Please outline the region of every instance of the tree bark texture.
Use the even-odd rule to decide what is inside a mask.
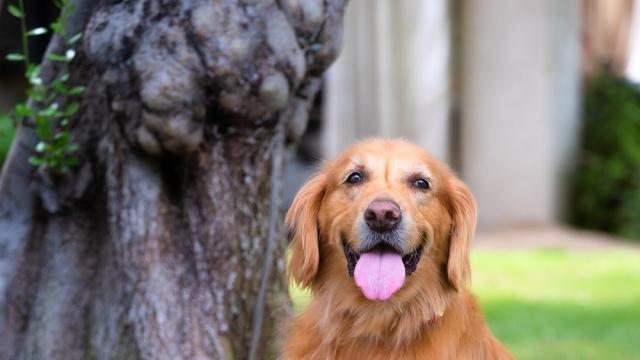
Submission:
[[[246,359],[251,340],[253,315],[265,258],[272,179],[278,191],[281,173],[272,173],[273,162],[283,156],[283,147],[299,138],[305,127],[309,106],[320,85],[320,76],[337,55],[340,44],[345,0],[177,0],[103,1],[81,0],[70,26],[85,33],[70,71],[73,83],[87,86],[78,114],[71,122],[72,137],[80,146],[80,164],[70,174],[56,175],[45,169],[33,169],[27,162],[36,141],[32,128],[20,127],[0,180],[0,359]],[[262,325],[259,358],[269,358],[276,343],[277,327],[289,311],[284,256],[286,242],[279,225]],[[55,64],[45,64],[45,73],[56,74]],[[61,40],[55,38],[50,46],[55,49]]]

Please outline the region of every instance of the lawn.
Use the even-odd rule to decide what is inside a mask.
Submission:
[[[473,257],[473,289],[481,303],[490,326],[496,335],[512,352],[519,359],[640,359],[640,253],[618,251],[596,252],[572,252],[557,250],[514,251],[475,250]],[[291,289],[296,310],[301,311],[310,299],[308,294],[298,289]]]

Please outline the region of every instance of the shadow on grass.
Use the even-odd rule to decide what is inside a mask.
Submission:
[[[494,333],[512,352],[519,359],[640,359],[640,304],[624,303],[611,303],[606,306],[583,305],[566,302],[552,302],[538,303],[526,302],[519,299],[484,299],[482,303],[485,315]]]

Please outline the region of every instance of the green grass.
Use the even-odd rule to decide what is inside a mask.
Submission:
[[[472,259],[473,269],[473,290],[479,299],[488,322],[494,333],[512,352],[519,359],[640,359],[640,253],[617,251],[595,252],[572,252],[557,250],[513,251],[482,251],[475,251]],[[291,289],[296,311],[301,311],[310,299],[309,294],[296,288]]]

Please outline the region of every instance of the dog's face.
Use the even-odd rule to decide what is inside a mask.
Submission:
[[[468,244],[475,227],[476,217],[475,202],[467,187],[451,173],[449,169],[420,148],[405,141],[375,139],[354,145],[335,160],[329,163],[299,191],[287,215],[286,221],[293,233],[292,254],[289,270],[293,279],[303,286],[311,286],[316,292],[327,286],[340,287],[341,291],[370,301],[407,300],[426,292],[430,286],[454,290],[462,287],[469,275]]]

